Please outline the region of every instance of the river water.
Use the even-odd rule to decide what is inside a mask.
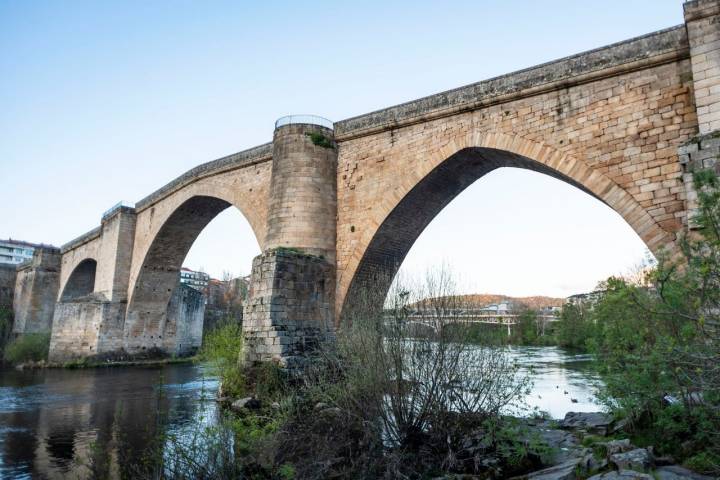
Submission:
[[[199,425],[216,423],[219,413],[214,397],[219,383],[203,365],[178,364],[159,367],[124,367],[70,370],[52,369],[26,371],[0,370],[0,478],[87,478],[91,476],[89,459],[95,458],[103,477],[133,477],[128,466],[143,460],[151,441],[163,433],[190,435]],[[589,357],[569,353],[555,347],[513,347],[511,353],[532,375],[534,386],[526,401],[530,406],[547,412],[555,418],[561,418],[569,411],[596,411],[594,391],[599,379],[592,370]]]

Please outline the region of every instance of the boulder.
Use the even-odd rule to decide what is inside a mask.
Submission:
[[[612,424],[612,418],[607,414],[600,412],[568,412],[563,420],[559,421],[559,426],[564,429],[583,429],[590,433],[602,435],[606,435],[609,431]]]
[[[231,407],[234,411],[241,411],[245,409],[251,410],[255,410],[261,408],[261,404],[259,400],[253,397],[245,397],[247,398],[240,399],[232,402]]]
[[[657,468],[654,472],[655,478],[659,480],[712,480],[714,477],[699,474],[674,464],[673,466],[665,466]]]
[[[554,466],[528,474],[526,478],[536,480],[576,480],[577,478],[576,472],[578,466],[582,460],[581,458],[575,458]]]
[[[628,470],[622,471],[613,471],[595,475],[586,480],[654,480],[653,476],[643,473]]]
[[[620,470],[633,470],[646,472],[652,469],[654,463],[652,453],[648,449],[642,448],[638,448],[626,452],[613,454],[609,458],[610,463],[615,465]]]
[[[570,432],[562,430],[550,428],[536,428],[529,431],[533,434],[536,433],[545,444],[553,450],[553,456],[552,461],[559,464],[573,458],[577,458],[583,456],[583,447],[578,442],[577,437]],[[529,436],[522,439],[526,441],[531,441],[533,437]]]
[[[614,454],[627,452],[633,450],[635,447],[631,444],[629,439],[624,439],[620,440],[615,440],[601,444],[606,447],[606,455],[610,456]]]

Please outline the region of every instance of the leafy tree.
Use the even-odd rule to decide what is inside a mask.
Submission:
[[[560,318],[554,327],[556,341],[559,346],[572,349],[583,350],[587,349],[587,342],[595,333],[595,324],[591,314],[590,307],[584,303],[577,304],[567,303],[563,308]]]
[[[605,293],[591,314],[597,331],[589,343],[600,361],[606,386],[602,393],[606,403],[618,413],[627,417],[638,431],[644,431],[662,451],[686,458],[688,463],[709,473],[720,473],[720,183],[714,172],[704,171],[693,176],[698,193],[699,208],[694,222],[701,227],[697,232],[686,236],[679,242],[681,254],[673,258],[661,258],[656,269],[649,272],[644,283],[638,284],[615,278],[608,279]]]

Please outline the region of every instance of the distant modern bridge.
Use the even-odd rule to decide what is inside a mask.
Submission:
[[[51,359],[178,350],[192,312],[184,307],[185,298],[174,297],[183,260],[200,232],[220,212],[233,206],[246,216],[263,253],[253,261],[250,295],[245,307],[243,326],[249,360],[274,360],[291,367],[348,313],[359,295],[368,288],[384,291],[423,228],[457,195],[482,176],[500,167],[524,168],[560,179],[607,204],[632,227],[652,252],[677,252],[676,237],[688,228],[696,197],[691,178],[693,169],[715,167],[720,147],[720,1],[695,0],[684,3],[684,24],[566,58],[334,123],[314,117],[287,117],[276,123],[272,142],[197,166],[133,205],[107,211],[98,227],[63,246],[60,252],[47,252],[19,271],[16,293],[17,333],[52,330]]]
[[[516,313],[498,313],[476,312],[464,312],[452,313],[445,315],[438,315],[418,313],[413,313],[402,317],[402,323],[406,325],[415,324],[424,325],[435,329],[439,326],[454,324],[481,324],[502,325],[507,327],[508,337],[511,333],[511,327],[517,324],[518,320],[521,315]],[[559,320],[559,316],[553,315],[542,314],[534,317],[545,324],[551,323]],[[385,317],[386,324],[390,324],[395,320],[391,314]]]

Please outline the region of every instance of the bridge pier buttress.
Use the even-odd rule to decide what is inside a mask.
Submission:
[[[134,208],[118,205],[103,216],[96,245],[92,250],[93,258],[80,262],[67,276],[55,308],[49,354],[50,361],[64,361],[77,358],[119,354],[125,350],[123,331],[127,306],[127,296],[130,266],[134,242],[136,215]],[[67,263],[68,268],[75,264]]]
[[[277,121],[273,141],[273,154],[265,251],[253,261],[249,294],[244,307],[243,322],[246,361],[251,362],[273,361],[291,370],[303,367],[303,359],[331,334],[334,328],[334,302],[336,263],[337,153],[332,126],[322,118],[286,117]]]
[[[684,3],[684,16],[689,46],[692,69],[695,104],[699,134],[688,141],[678,149],[679,160],[683,168],[683,179],[686,194],[687,226],[691,229],[698,226],[691,220],[697,209],[697,196],[693,184],[693,172],[702,169],[713,169],[720,175],[720,3],[716,0],[695,0]]]
[[[60,252],[57,248],[41,247],[34,250],[32,260],[17,267],[13,302],[14,316],[13,334],[20,335],[27,333],[47,333],[51,331],[53,315],[60,281]]]

